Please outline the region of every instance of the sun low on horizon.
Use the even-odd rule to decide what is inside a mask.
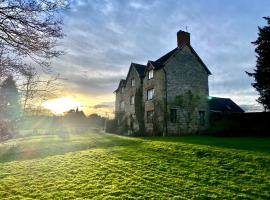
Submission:
[[[49,110],[53,113],[58,115],[63,113],[69,110],[78,108],[82,107],[81,103],[77,101],[70,97],[59,97],[61,98],[57,98],[45,101],[42,105],[45,108]]]

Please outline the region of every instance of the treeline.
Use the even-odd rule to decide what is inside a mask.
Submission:
[[[83,111],[75,110],[70,110],[66,115],[62,116],[26,116],[22,117],[18,123],[18,129],[21,130],[20,134],[27,134],[31,133],[36,134],[54,134],[77,133],[91,129],[96,129],[100,130],[103,129],[105,122],[105,118],[100,116],[97,114],[93,114],[86,116]]]

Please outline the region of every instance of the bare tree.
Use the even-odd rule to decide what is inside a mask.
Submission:
[[[1,45],[0,47],[0,81],[4,81],[2,79],[7,77],[12,74],[14,75],[17,74],[24,75],[26,71],[26,64],[23,64],[21,60],[19,59],[14,59],[10,58],[5,50],[6,49],[1,48]]]
[[[0,61],[2,70],[9,66],[2,65],[2,59],[12,61],[24,58],[30,58],[40,65],[44,68],[48,68],[50,59],[57,57],[63,53],[56,49],[57,39],[62,38],[63,37],[62,26],[62,20],[59,13],[68,6],[68,0],[19,0],[2,0],[0,3],[0,49],[5,52]]]
[[[59,92],[59,89],[61,85],[60,81],[59,83],[60,78],[59,74],[52,76],[51,74],[48,78],[42,77],[36,72],[34,68],[30,67],[29,68],[25,74],[25,78],[23,82],[19,87],[19,89],[21,93],[22,105],[24,113],[27,109],[30,110],[34,107],[38,106],[38,104],[40,104],[45,101],[51,98],[56,97]]]

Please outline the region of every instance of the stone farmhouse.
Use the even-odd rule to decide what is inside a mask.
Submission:
[[[154,61],[148,61],[146,65],[131,63],[128,73],[125,80],[120,80],[118,87],[115,91],[116,98],[115,105],[115,118],[119,128],[119,132],[126,133],[145,133],[148,135],[178,135],[187,134],[193,132],[205,130],[209,125],[209,110],[208,99],[209,95],[208,78],[211,73],[202,60],[192,47],[190,41],[190,33],[180,30],[177,34],[177,47],[171,51]]]

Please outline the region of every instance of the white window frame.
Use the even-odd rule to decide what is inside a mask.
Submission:
[[[131,80],[131,87],[135,87],[135,79],[133,77]]]
[[[152,69],[148,71],[148,80],[149,80],[153,78],[154,78],[154,70]]]
[[[152,89],[148,89],[147,92],[147,100],[152,100],[154,97],[154,92],[155,94],[154,88],[150,88]]]
[[[134,105],[135,103],[135,96],[133,95],[131,96],[130,97],[130,105]]]
[[[125,109],[125,105],[124,101],[120,101],[120,106],[119,104],[120,110],[124,110]]]

